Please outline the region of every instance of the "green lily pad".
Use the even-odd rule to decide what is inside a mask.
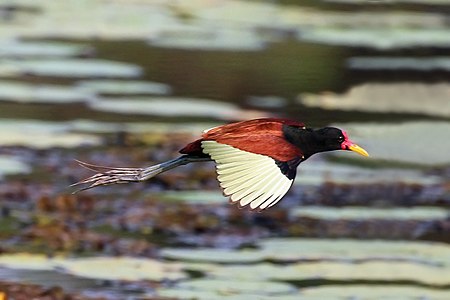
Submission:
[[[384,260],[404,260],[412,262],[410,263],[426,264],[437,266],[443,265],[450,266],[450,247],[446,244],[430,242],[398,241],[371,240],[339,239],[280,238],[279,238],[262,240],[259,244],[262,252],[266,253],[266,257],[278,261],[313,260],[339,260],[354,261],[375,260],[379,259]]]
[[[62,104],[78,102],[84,102],[93,98],[93,94],[85,91],[70,87],[59,86],[55,85],[33,84],[24,83],[8,81],[0,81],[0,100],[12,101],[22,103],[41,103]]]
[[[257,280],[296,281],[304,281],[317,280],[347,282],[363,281],[382,282],[390,282],[394,283],[403,282],[418,283],[433,286],[448,286],[450,283],[450,269],[446,266],[434,266],[401,261],[371,261],[354,263],[330,261],[320,261],[318,262],[305,262],[286,265],[266,264],[254,264],[245,266],[233,265],[225,265],[217,268],[208,274],[216,278],[231,278],[242,281],[249,280]]]
[[[413,264],[436,266],[450,266],[450,247],[445,244],[429,242],[395,241],[371,240],[364,241],[349,239],[274,238],[262,240],[259,244],[260,249],[244,250],[230,250],[203,248],[167,248],[161,250],[161,255],[166,258],[182,261],[194,261],[198,262],[235,264],[242,263],[254,263],[266,260],[280,262],[307,261],[311,260],[324,261],[348,261],[352,262],[375,261],[404,261]]]
[[[253,294],[242,293],[238,294],[219,291],[190,290],[185,289],[171,288],[165,288],[159,289],[157,291],[158,296],[172,298],[180,299],[199,300],[244,300],[254,299],[261,300],[273,300],[274,296],[257,295]],[[301,297],[297,294],[291,295],[284,294],[282,295],[277,295],[276,298],[286,300],[307,300],[313,298],[307,298]],[[336,298],[319,298],[322,300],[333,300]],[[314,300],[320,300],[315,297]]]
[[[352,139],[356,141],[362,146],[371,154],[371,158],[428,165],[445,165],[450,163],[450,154],[443,149],[450,149],[450,139],[441,138],[447,136],[450,131],[450,122],[443,122],[419,121],[417,122],[407,122],[399,124],[374,124],[369,123],[361,124],[357,123],[349,124],[336,124],[337,127],[344,128]]]
[[[115,80],[87,80],[78,82],[78,86],[84,90],[95,93],[100,94],[113,94],[115,95],[140,94],[167,95],[171,93],[171,88],[169,85],[160,83],[153,82],[139,81]]]
[[[448,96],[450,93],[450,84],[443,83],[433,84],[411,83],[396,83],[392,84],[376,83],[367,83],[353,87],[343,94],[339,94],[329,93],[321,95],[304,94],[300,97],[302,104],[312,107],[318,107],[331,110],[354,110],[371,112],[390,113],[405,113],[422,114],[445,117],[450,117],[450,105],[448,105]],[[428,99],[425,103],[422,99]]]
[[[176,286],[181,289],[194,290],[213,291],[224,294],[237,294],[241,293],[257,295],[273,295],[288,294],[294,292],[296,289],[292,286],[286,283],[263,281],[241,281],[209,279],[199,279],[181,282]]]
[[[241,110],[236,106],[230,103],[202,99],[188,98],[174,98],[150,97],[148,98],[132,98],[120,99],[116,98],[112,99],[103,98],[98,101],[90,102],[90,107],[95,110],[127,114],[137,114],[163,116],[172,117],[178,116],[209,117],[223,119],[232,119],[241,114]]]
[[[389,300],[398,300],[396,299],[407,300],[425,299],[436,300],[444,300],[448,298],[448,291],[414,286],[390,285],[347,285],[345,286],[325,286],[306,288],[301,290],[301,300],[304,296],[307,299],[322,299],[326,298],[335,299],[347,299],[370,300],[376,300],[380,299]]]
[[[329,162],[321,160],[320,157],[312,157],[300,167],[294,184],[303,186],[310,185],[320,186],[326,182],[330,182],[342,184],[347,184],[350,182],[353,184],[390,184],[401,183],[408,184],[433,185],[442,183],[442,178],[437,176],[429,175],[417,170],[408,169],[384,168],[382,172],[375,172],[370,168],[364,168],[356,166]],[[350,157],[353,159],[360,160],[359,156],[354,155],[354,153],[344,153],[332,154],[337,157]],[[362,138],[358,137],[353,137],[356,133],[351,133],[352,139],[357,140],[359,145]],[[337,125],[346,129],[353,127],[352,124],[345,125]],[[370,149],[364,145],[369,151],[372,157],[377,155],[377,153],[373,153],[373,149]]]
[[[53,270],[55,263],[55,259],[42,254],[14,253],[16,254],[4,254],[0,255],[0,266],[15,269],[42,270]]]
[[[194,204],[224,204],[227,200],[220,191],[168,191],[166,192],[158,194],[160,198],[175,201],[180,201],[189,203]]]
[[[190,27],[185,26],[174,29],[166,29],[161,31],[159,35],[152,37],[149,41],[150,45],[161,47],[187,49],[203,50],[240,51],[259,51],[265,49],[266,45],[266,41],[259,35],[255,31],[247,30],[243,28],[227,28],[223,26],[220,28],[211,28],[206,26]]]
[[[432,207],[397,208],[378,208],[356,207],[335,208],[333,207],[322,207],[316,206],[314,207],[308,206],[306,207],[300,207],[291,211],[291,216],[301,217],[305,217],[328,220],[361,220],[376,219],[399,220],[433,220],[446,219],[450,213],[446,208]]]
[[[94,257],[90,258],[82,258],[65,260],[58,263],[58,267],[63,269],[68,273],[77,276],[94,279],[115,280],[126,280],[130,281],[147,280],[161,281],[164,280],[175,280],[186,279],[188,276],[181,269],[179,265],[171,263],[166,263],[155,260],[126,257]]]
[[[0,57],[60,57],[75,56],[84,54],[90,51],[90,48],[85,45],[71,43],[51,42],[43,42],[12,40],[7,40],[5,41],[0,41]]]
[[[102,77],[116,77],[131,78],[140,76],[142,73],[142,69],[138,66],[126,63],[96,59],[48,59],[30,60],[4,60],[4,68],[9,68],[10,72],[14,72],[19,75],[30,74],[38,76],[66,77],[71,78],[83,78],[87,77],[91,78]]]
[[[9,155],[0,155],[0,176],[8,175],[13,174],[28,173],[31,171],[31,167],[27,164],[22,161],[17,157]]]
[[[352,69],[371,70],[404,70],[423,71],[427,72],[437,70],[450,71],[450,59],[446,57],[416,58],[418,57],[354,57],[349,59],[347,63],[348,67]]]
[[[252,96],[247,98],[245,102],[252,106],[260,108],[265,108],[270,109],[277,108],[281,108],[285,107],[288,103],[289,102],[285,99],[281,97],[275,96]]]
[[[238,250],[240,251],[232,250],[215,249],[211,249],[203,248],[205,249],[175,248],[167,248],[162,250],[161,251],[161,255],[166,258],[171,259],[177,260],[194,261],[200,262],[221,263],[252,263],[260,261],[264,259],[264,253],[259,251],[251,250]]]
[[[423,28],[403,28],[397,27],[373,28],[369,27],[351,28],[339,28],[323,27],[325,28],[315,27],[317,28],[301,31],[298,36],[298,40],[335,45],[366,47],[371,47],[379,49],[387,49],[413,47],[421,46],[422,47],[446,47],[450,46],[450,33],[447,29]]]
[[[59,147],[68,148],[83,145],[97,145],[101,143],[101,139],[97,136],[79,133],[69,132],[70,128],[69,123],[59,122],[31,121],[0,119],[0,144],[6,146],[23,146],[35,148],[44,148]]]
[[[416,282],[433,286],[446,286],[450,285],[450,267],[434,266],[416,264],[408,262],[379,262],[371,261],[356,264],[352,263],[326,262],[301,263],[273,269],[275,270],[266,277],[273,280],[290,281],[297,281],[314,279],[318,279],[336,281],[346,281],[350,282],[359,280],[366,281],[406,282]]]
[[[450,4],[450,0],[389,0],[390,3],[407,3],[414,4],[433,5],[446,5]],[[324,0],[327,2],[341,3],[350,4],[367,4],[367,0]]]

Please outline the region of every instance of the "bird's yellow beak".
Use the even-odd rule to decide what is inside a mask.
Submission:
[[[369,155],[369,153],[364,149],[356,144],[352,143],[353,144],[348,145],[348,150],[355,152],[363,156],[368,157]]]

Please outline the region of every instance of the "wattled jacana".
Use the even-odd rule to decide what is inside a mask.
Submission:
[[[314,154],[322,152],[338,150],[349,150],[368,157],[367,151],[350,141],[345,131],[332,127],[326,127],[316,130],[307,127],[302,123],[284,119],[265,118],[245,121],[220,126],[204,131],[201,138],[187,145],[179,151],[182,155],[175,159],[156,165],[144,168],[115,168],[98,166],[79,161],[79,164],[98,173],[73,185],[89,184],[83,190],[103,185],[144,181],[173,168],[193,162],[212,161],[216,163],[218,179],[225,195],[230,197],[231,201],[242,206],[250,205],[251,209],[266,209],[276,204],[287,192],[295,179],[297,166]]]

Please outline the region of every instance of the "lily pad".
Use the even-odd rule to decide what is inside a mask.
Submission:
[[[389,0],[389,3],[402,3],[413,4],[432,5],[449,5],[450,1],[448,0]],[[330,2],[338,3],[355,4],[367,4],[367,0],[325,0],[323,1]],[[372,4],[376,4],[378,3],[374,3]]]
[[[442,266],[433,266],[413,263],[409,262],[377,261],[372,261],[353,263],[343,262],[324,261],[318,262],[297,263],[286,265],[264,264],[258,264],[243,266],[220,266],[209,275],[219,278],[231,278],[242,281],[249,280],[303,281],[316,280],[353,282],[357,281],[390,282],[394,283],[399,282],[412,282],[433,286],[448,286],[450,283],[450,268]]]
[[[201,27],[188,27],[184,26],[176,29],[169,29],[161,30],[158,35],[155,36],[148,42],[152,45],[162,47],[201,50],[256,51],[263,50],[266,46],[266,41],[257,34],[256,30],[251,30],[240,27],[232,28],[227,28],[223,26],[219,28],[213,28],[205,26]]]
[[[352,69],[369,70],[406,70],[427,72],[432,71],[450,71],[450,59],[447,57],[435,57],[437,56],[429,58],[411,57],[353,57],[347,60],[347,66]]]
[[[138,94],[167,95],[171,93],[171,87],[166,84],[153,82],[139,81],[115,80],[87,80],[78,82],[78,86],[84,90],[98,94],[105,94],[124,95],[131,94],[129,95]]]
[[[257,295],[253,294],[241,293],[238,294],[234,293],[229,293],[221,291],[214,291],[192,290],[173,288],[164,288],[162,289],[158,289],[157,294],[162,297],[174,298],[178,299],[201,300],[247,300],[251,299],[264,300],[270,300],[274,299],[274,296]],[[298,297],[298,294],[291,295],[284,294],[275,296],[280,299],[287,300],[307,300],[311,298]],[[320,298],[320,300],[333,300],[336,298]],[[318,300],[316,297],[314,300]]]
[[[101,143],[101,139],[97,136],[79,133],[69,132],[70,128],[69,124],[60,122],[30,121],[4,119],[0,119],[0,144],[4,146],[23,146],[35,148],[45,148],[60,147],[67,148],[85,145],[97,145]]]
[[[350,282],[359,280],[368,281],[405,282],[416,282],[434,286],[448,286],[450,283],[450,268],[446,267],[415,264],[407,262],[375,262],[371,261],[356,264],[350,263],[326,262],[302,263],[291,265],[285,267],[275,268],[273,273],[268,274],[268,278],[273,280],[290,281],[294,281],[314,279],[318,279],[336,281],[346,281]]]
[[[41,254],[16,253],[14,254],[4,254],[0,255],[0,266],[1,266],[13,269],[43,270],[53,270],[55,263],[55,259],[49,258],[48,256]]]
[[[422,287],[413,286],[391,285],[372,285],[357,285],[335,286],[325,286],[305,288],[301,290],[301,300],[304,296],[307,299],[325,299],[323,298],[339,299],[377,300],[379,299],[390,300],[396,300],[400,299],[405,300],[428,299],[433,300],[444,300],[448,298],[448,291]]]
[[[8,175],[13,174],[28,173],[31,171],[31,167],[27,164],[22,161],[17,157],[8,155],[0,155],[0,176]]]
[[[160,262],[155,260],[126,257],[93,257],[89,258],[81,258],[62,261],[58,263],[58,267],[73,275],[87,278],[109,280],[126,280],[130,281],[147,280],[161,281],[164,280],[175,280],[186,279],[188,276],[181,270],[180,266],[176,264]]]
[[[323,28],[318,27],[298,32],[298,39],[305,41],[315,42],[334,45],[366,47],[371,47],[379,49],[407,48],[418,47],[446,47],[450,46],[450,33],[446,28],[439,29],[431,28],[392,28],[388,27],[384,28]]]
[[[326,182],[330,182],[342,184],[347,184],[350,182],[353,184],[391,184],[400,183],[409,184],[432,185],[442,183],[442,178],[437,176],[429,175],[417,170],[409,169],[384,168],[382,172],[376,172],[372,169],[355,166],[324,161],[319,157],[313,157],[299,167],[297,178],[294,184],[303,186],[307,185],[320,186]],[[353,153],[344,153],[334,154],[342,157],[347,156],[358,159]],[[353,131],[352,138],[360,143],[362,138],[357,136]],[[376,155],[371,148],[368,148],[364,143],[364,147],[368,149],[372,158]],[[341,128],[348,129],[348,125],[341,124]]]
[[[146,98],[139,98],[113,99],[103,98],[98,101],[90,103],[90,107],[95,110],[113,112],[127,114],[153,115],[171,117],[181,116],[200,117],[205,117],[223,119],[232,119],[237,118],[244,113],[238,107],[230,103],[202,99],[188,98],[175,98],[150,97]]]
[[[168,191],[160,194],[161,198],[169,200],[186,202],[192,204],[222,204],[226,202],[226,199],[221,192],[217,191]]]
[[[265,254],[259,251],[251,250],[241,250],[237,251],[235,250],[213,249],[203,248],[205,249],[175,248],[167,248],[162,250],[161,251],[161,255],[166,258],[175,260],[194,261],[199,262],[222,263],[252,263],[257,262],[263,260]]]
[[[376,83],[357,85],[353,87],[343,94],[328,93],[320,95],[302,94],[300,98],[302,104],[312,107],[318,107],[331,110],[351,110],[388,113],[404,113],[423,114],[435,116],[450,117],[450,105],[448,105],[448,96],[450,93],[450,84],[443,83],[435,84],[407,83],[384,84]],[[427,98],[427,102],[422,100]]]
[[[265,97],[259,96],[250,96],[246,101],[246,103],[252,106],[260,108],[280,108],[284,107],[288,104],[287,100],[281,97],[275,96],[263,96]]]
[[[14,72],[19,75],[30,74],[38,76],[64,77],[71,78],[83,78],[87,77],[91,78],[104,77],[116,77],[131,78],[140,76],[143,73],[141,67],[132,64],[98,59],[48,59],[30,60],[4,60],[4,68],[9,68],[10,72]]]
[[[450,153],[445,150],[450,149],[450,139],[441,138],[447,136],[450,131],[450,122],[436,122],[420,121],[418,122],[407,122],[399,124],[382,124],[368,123],[336,124],[336,127],[345,128],[350,136],[366,149],[370,152],[371,158],[427,165],[445,165],[450,163]]]
[[[288,294],[294,292],[296,289],[292,286],[286,283],[263,281],[238,281],[228,280],[206,279],[196,279],[198,280],[193,280],[181,282],[177,286],[182,289],[193,290],[199,290],[214,291],[223,294],[237,294],[241,293],[257,295],[273,295]]]
[[[23,58],[30,57],[64,57],[75,56],[84,54],[88,53],[93,50],[85,45],[71,43],[51,42],[37,42],[14,40],[7,40],[3,41],[0,41],[0,57],[19,57]]]
[[[64,123],[72,130],[76,132],[91,133],[105,133],[124,132],[122,131],[137,133],[190,133],[198,135],[206,128],[210,128],[220,125],[217,123],[208,123],[204,122],[186,123],[182,122],[178,123],[170,122],[172,123],[156,122],[122,122],[118,123],[108,122],[102,122],[90,120],[75,120]]]
[[[87,101],[93,98],[93,94],[77,89],[71,87],[59,86],[55,85],[33,84],[24,83],[8,81],[0,81],[0,100],[12,101],[22,103],[43,103],[60,104]]]
[[[356,207],[335,208],[331,207],[308,206],[306,207],[301,207],[294,209],[291,213],[292,216],[301,217],[305,217],[328,220],[358,220],[377,219],[400,220],[445,220],[449,215],[450,211],[444,208],[434,207],[395,208],[378,208]]]
[[[369,240],[365,241],[350,239],[335,239],[281,238],[276,238],[272,239],[266,239],[260,242],[261,251],[265,253],[265,257],[278,261],[313,260],[337,260],[354,261],[377,260],[391,260],[408,261],[412,263],[423,264],[434,266],[450,266],[450,247],[445,244],[429,242],[397,241]]]
[[[369,261],[405,261],[415,264],[435,266],[450,266],[450,247],[444,244],[428,242],[392,241],[373,240],[363,241],[348,239],[335,239],[280,238],[276,239],[265,239],[259,243],[260,249],[244,250],[231,250],[204,248],[167,248],[160,251],[162,256],[172,260],[235,264],[242,263],[255,263],[267,260],[281,262],[287,262],[308,260],[329,261],[352,261],[356,262]]]

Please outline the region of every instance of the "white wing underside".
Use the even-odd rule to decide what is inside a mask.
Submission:
[[[287,193],[294,180],[287,178],[276,164],[275,160],[267,156],[248,152],[233,147],[229,145],[223,144],[213,141],[202,141],[203,152],[209,155],[216,163],[218,178],[225,195],[230,196],[231,202],[239,202],[240,206],[250,205],[251,209],[265,209],[271,207],[281,200],[283,196]]]

